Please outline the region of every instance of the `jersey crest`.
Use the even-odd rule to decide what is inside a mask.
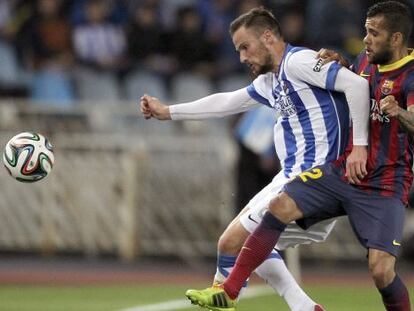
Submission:
[[[381,87],[381,92],[382,94],[387,96],[388,95],[391,93],[392,93],[394,85],[394,81],[386,79],[383,83]]]

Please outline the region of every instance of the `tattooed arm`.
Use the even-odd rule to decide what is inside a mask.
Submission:
[[[414,106],[411,106],[406,110],[400,107],[394,97],[395,96],[388,96],[380,101],[380,108],[382,112],[391,117],[395,117],[399,120],[401,125],[411,134],[414,134]]]

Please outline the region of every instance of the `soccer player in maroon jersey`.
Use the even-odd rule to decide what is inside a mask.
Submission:
[[[357,59],[352,67],[355,72],[369,81],[371,93],[370,136],[368,149],[367,176],[359,175],[357,179],[351,179],[344,174],[346,166],[346,153],[340,160],[305,171],[285,186],[284,191],[269,203],[269,210],[255,231],[248,237],[233,269],[226,281],[219,287],[214,287],[199,291],[190,289],[187,294],[196,304],[211,310],[235,310],[237,296],[243,284],[255,268],[267,258],[288,223],[295,220],[305,228],[318,220],[344,215],[348,215],[353,229],[361,244],[367,248],[369,270],[382,298],[386,311],[407,311],[411,310],[407,288],[395,271],[395,264],[401,245],[405,208],[407,204],[409,188],[412,182],[413,146],[411,136],[414,132],[414,55],[407,49],[407,43],[412,27],[412,17],[407,6],[395,1],[374,4],[368,11],[365,25],[366,33],[364,40],[366,48]]]

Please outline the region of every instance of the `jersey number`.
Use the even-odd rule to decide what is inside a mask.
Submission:
[[[313,179],[319,179],[323,174],[321,169],[317,168],[313,169],[312,169],[309,171],[302,172],[299,176],[303,182],[307,182],[308,180],[308,178]]]

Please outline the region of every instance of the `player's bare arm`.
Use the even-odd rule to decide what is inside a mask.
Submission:
[[[143,115],[146,119],[155,118],[159,120],[171,120],[171,116],[170,114],[169,107],[168,106],[161,103],[159,99],[152,97],[148,95],[145,95],[141,97],[140,102],[140,110]]]
[[[380,108],[383,113],[391,117],[395,117],[399,120],[401,125],[410,133],[413,134],[414,132],[414,107],[412,106],[406,110],[400,107],[394,96],[391,95],[386,97],[380,101]]]

